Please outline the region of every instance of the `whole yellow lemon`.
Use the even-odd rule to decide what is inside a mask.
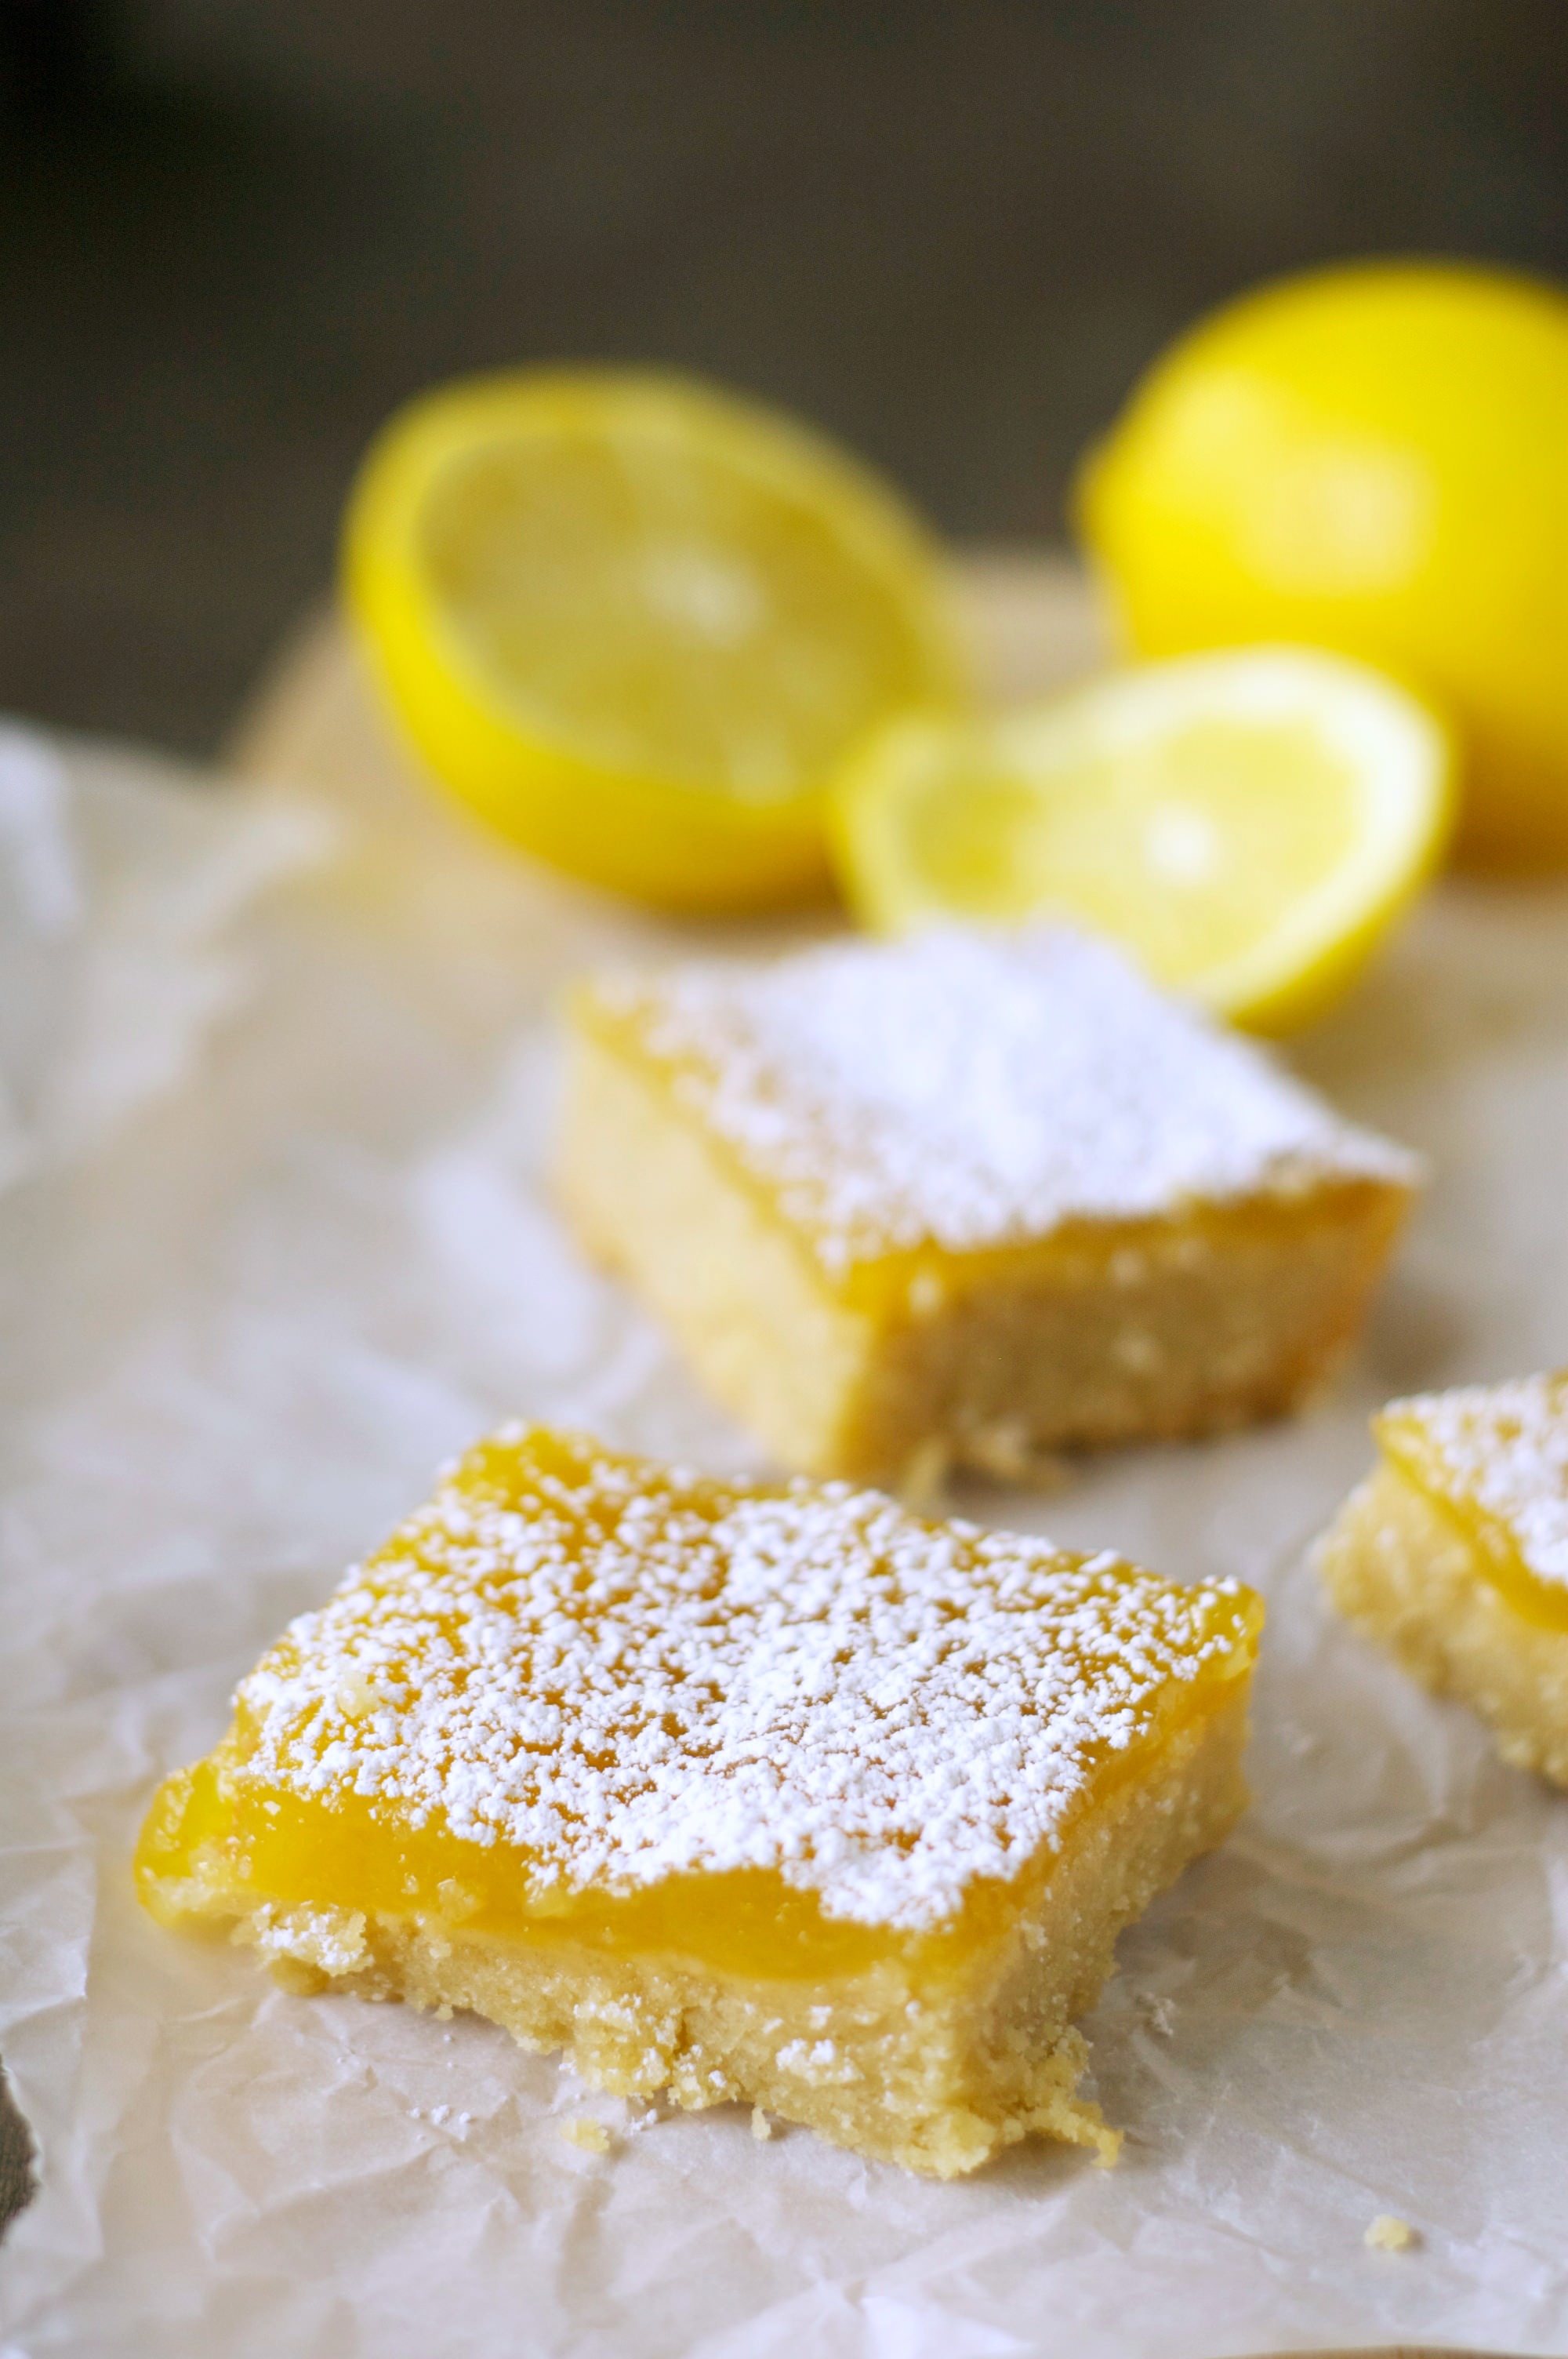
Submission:
[[[1225,307],[1179,340],[1146,375],[1104,443],[1089,453],[1077,484],[1078,521],[1131,647],[1150,656],[1266,640],[1313,643],[1357,657],[1404,679],[1456,724],[1465,756],[1459,851],[1476,864],[1514,869],[1568,863],[1568,296],[1525,277],[1477,266],[1385,262],[1331,268],[1271,286]]]

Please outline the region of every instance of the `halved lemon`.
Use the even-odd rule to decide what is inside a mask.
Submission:
[[[388,702],[436,776],[517,843],[581,877],[651,902],[690,910],[738,909],[791,901],[825,886],[824,788],[849,745],[871,725],[911,704],[957,702],[963,673],[933,548],[894,494],[831,444],[767,410],[683,378],[610,372],[517,372],[461,383],[419,399],[392,420],[368,455],[349,506],[344,560],[347,599]]]
[[[889,726],[850,757],[836,794],[835,850],[847,897],[866,923],[892,932],[935,921],[1018,923],[1051,914],[1118,938],[1155,980],[1195,997],[1220,1015],[1260,1030],[1284,1030],[1318,1014],[1350,981],[1439,856],[1451,819],[1453,764],[1444,728],[1405,691],[1369,669],[1318,652],[1281,647],[1186,658],[1116,672],[1050,703],[968,722],[921,716]]]

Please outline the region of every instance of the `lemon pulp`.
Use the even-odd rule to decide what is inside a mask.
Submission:
[[[831,526],[804,499],[734,467],[696,466],[669,433],[635,427],[543,436],[482,449],[449,465],[432,485],[422,540],[432,585],[476,662],[522,722],[610,766],[646,768],[695,788],[766,802],[806,790],[869,715],[919,693],[925,679],[914,640]]]
[[[452,789],[524,847],[593,882],[672,907],[723,909],[788,900],[824,884],[821,790],[846,746],[867,726],[912,702],[955,701],[962,675],[930,548],[892,493],[830,446],[762,410],[681,380],[609,373],[519,374],[453,387],[412,405],[373,449],[351,506],[344,556],[349,600],[385,698],[427,764]]]
[[[1014,924],[1043,914],[1065,915],[1122,940],[1156,981],[1195,995],[1223,1015],[1269,1029],[1305,1019],[1344,988],[1433,861],[1447,821],[1450,767],[1442,732],[1409,698],[1364,671],[1306,652],[1280,649],[1193,660],[1118,674],[1053,704],[985,722],[896,724],[849,765],[839,793],[837,841],[849,895],[871,922],[890,930],[942,919]]]

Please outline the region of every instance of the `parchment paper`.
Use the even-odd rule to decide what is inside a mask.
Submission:
[[[1568,1360],[1568,896],[1445,890],[1300,1063],[1348,1107],[1430,1153],[1436,1180],[1356,1366],[1304,1420],[1203,1449],[1131,1453],[1085,1471],[1057,1497],[968,1490],[969,1513],[1136,1554],[1178,1576],[1239,1573],[1271,1599],[1248,1821],[1122,1940],[1120,1971],[1089,2024],[1103,2104],[1129,2136],[1117,2170],[1036,2144],[966,2184],[927,2185],[790,2133],[759,2144],[741,2110],[668,2118],[589,2094],[485,2025],[274,1990],[249,1955],[168,1935],[137,1911],[126,1857],[154,1780],[219,1734],[232,1683],[280,1626],[423,1494],[438,1460],[503,1413],[540,1414],[724,1468],[752,1463],[746,1440],[702,1404],[650,1323],[572,1250],[544,1184],[553,1076],[550,995],[575,965],[663,933],[499,856],[434,805],[390,796],[320,812],[256,790],[195,794],[146,762],[12,735],[0,742],[0,1286],[5,1470],[0,2042],[40,2149],[42,2190],[0,2253],[1,2349],[95,2359],[394,2359],[535,2352],[583,2359],[979,2359],[1013,2353],[1189,2359],[1300,2345],[1428,2339],[1546,2353],[1567,2350],[1568,1801],[1501,1766],[1464,1712],[1431,1701],[1330,1618],[1303,1551],[1367,1462],[1366,1413],[1392,1390]],[[1368,2252],[1362,2234],[1385,2211],[1419,2229],[1419,2250]],[[602,2156],[560,2135],[585,2116],[614,2133]]]

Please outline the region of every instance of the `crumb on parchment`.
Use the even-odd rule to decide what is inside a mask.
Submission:
[[[600,2155],[608,2153],[611,2144],[611,2133],[604,2125],[589,2116],[573,2116],[563,2120],[559,2125],[559,2134],[564,2139],[586,2152]]]
[[[774,2135],[773,2124],[762,2107],[753,2107],[751,2119],[751,2131],[753,2138],[762,2142],[769,2139]]]
[[[1409,2223],[1395,2215],[1384,2213],[1374,2218],[1365,2232],[1364,2242],[1368,2249],[1390,2252],[1402,2252],[1417,2246],[1421,2240],[1418,2233]]]

